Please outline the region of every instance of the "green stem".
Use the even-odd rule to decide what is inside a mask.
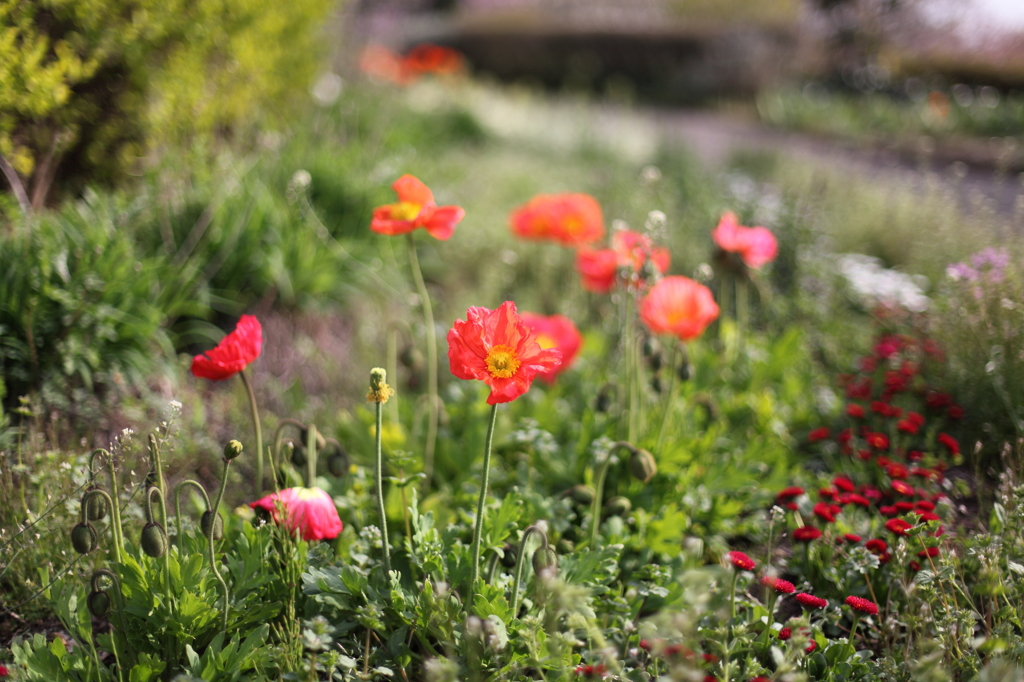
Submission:
[[[860,618],[860,613],[854,610],[853,617],[853,621],[850,632],[848,640],[851,646],[855,648],[854,639],[856,631]]]
[[[492,407],[486,436],[482,483],[476,511],[472,543],[472,566],[468,604],[472,604],[477,582],[479,577],[480,544],[483,522],[486,497],[488,491],[492,444],[498,404],[496,402]]]
[[[674,344],[669,366],[668,368],[670,373],[668,389],[666,395],[666,402],[661,425],[659,431],[656,451],[660,454],[662,449],[668,421],[672,411],[673,401],[673,393],[677,376],[676,367],[679,348],[683,343],[681,340],[678,344]],[[684,359],[687,357],[684,352]]]
[[[375,445],[376,457],[375,478],[376,492],[381,529],[385,577],[389,576],[391,569],[390,550],[385,505],[383,491],[383,467],[382,444],[382,426],[383,402],[376,402],[376,422]]]
[[[206,510],[211,510],[210,500],[205,488],[197,481],[191,479],[187,479],[180,482],[175,488],[175,493],[174,497],[177,538],[179,550],[182,546],[183,536],[181,517],[182,518],[180,506],[180,494],[183,488],[187,486],[193,486],[199,491],[205,502]]]
[[[737,340],[737,346],[741,351],[744,346],[744,342],[749,324],[749,281],[745,279],[744,281],[735,281],[734,284],[736,291],[736,298]]]
[[[765,630],[763,634],[763,643],[767,649],[770,642],[770,636],[773,624],[774,624],[774,609],[777,598],[777,594],[772,586],[765,586],[768,591],[767,620]]]
[[[317,430],[315,424],[310,424],[307,433],[307,475],[306,488],[312,488],[316,487],[317,450],[316,451],[317,441]]]
[[[168,526],[168,519],[166,507],[166,482],[163,475],[163,467],[161,454],[156,437],[150,433],[149,438],[149,445],[153,460],[153,464],[156,474],[156,487],[159,491],[160,504],[159,508],[161,516],[160,521],[165,531]],[[168,596],[171,596],[171,585],[170,552],[164,552],[163,559],[165,578],[165,586]],[[147,507],[150,502],[152,496],[147,496]]]
[[[113,584],[116,594],[116,608],[118,613],[119,629],[112,634],[111,641],[114,649],[114,656],[118,673],[118,679],[124,682],[123,670],[132,668],[134,661],[123,659],[117,645],[118,639],[122,639],[125,646],[125,655],[128,655],[127,634],[127,625],[125,620],[124,605],[120,582],[116,574],[108,569],[99,569],[92,574],[91,587],[94,592],[99,590],[98,580],[100,576],[107,577]]]
[[[608,471],[615,460],[614,453],[622,447],[633,452],[634,448],[628,441],[618,441],[612,446],[597,472],[595,479],[595,495],[592,503],[591,516],[592,522],[589,548],[592,552],[596,549],[600,521],[600,513],[603,497],[605,483]]]
[[[724,649],[723,664],[723,672],[724,682],[729,682],[730,676],[730,653],[733,636],[733,622],[735,618],[735,590],[739,572],[734,571],[730,587],[730,611],[729,620],[727,628],[727,638]]]
[[[222,603],[222,630],[227,637],[227,629],[229,602],[229,592],[228,585],[219,571],[215,557],[214,548],[214,543],[216,520],[224,494],[227,482],[231,460],[225,459],[225,465],[223,477],[213,507],[210,508],[214,514],[207,540],[211,569],[221,586],[223,592]]]
[[[421,271],[415,246],[413,234],[409,232],[408,237],[409,260],[415,285],[422,304],[426,329],[427,355],[427,386],[429,402],[428,407],[428,429],[424,455],[424,492],[428,491],[432,482],[435,449],[438,426],[438,380],[436,335],[431,302]]]
[[[249,398],[250,408],[256,435],[256,463],[257,467],[256,476],[256,491],[258,497],[261,494],[263,489],[264,473],[262,443],[262,433],[257,404],[253,388],[244,370],[241,370],[239,375],[246,389]]]
[[[119,563],[124,560],[124,546],[123,529],[121,523],[121,518],[119,500],[119,484],[114,459],[110,452],[104,449],[97,449],[93,454],[100,451],[105,454],[107,461],[108,471],[111,481],[111,501],[112,529],[114,538],[116,559]]]
[[[524,557],[526,553],[526,544],[530,535],[534,533],[540,533],[542,540],[542,547],[548,547],[548,541],[545,533],[536,525],[531,525],[525,529],[522,537],[519,543],[514,575],[514,582],[512,590],[512,618],[517,618],[519,607],[519,592],[521,586],[524,562]]]

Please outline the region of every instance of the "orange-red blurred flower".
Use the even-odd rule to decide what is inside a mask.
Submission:
[[[262,329],[258,320],[252,315],[243,315],[232,332],[225,336],[215,348],[194,357],[191,366],[193,376],[218,381],[227,379],[242,371],[259,356],[262,346]]]
[[[602,239],[604,235],[603,213],[599,204],[592,196],[580,193],[564,193],[551,195],[542,194],[534,196],[529,202],[513,210],[509,217],[510,228],[516,236],[527,239],[540,240],[550,240],[569,247],[582,247]]]
[[[254,509],[259,508],[269,512],[275,523],[283,525],[306,540],[334,539],[344,529],[332,498],[324,491],[318,488],[293,487],[266,496],[249,504]]]
[[[537,341],[542,349],[557,348],[562,354],[561,364],[555,369],[549,372],[540,373],[540,377],[549,383],[553,382],[558,374],[570,367],[582,344],[582,336],[571,319],[561,315],[544,316],[524,311],[520,316],[525,325],[533,330],[537,335]]]
[[[428,43],[424,43],[414,47],[407,53],[402,61],[403,65],[408,72],[416,76],[424,74],[449,75],[462,72],[464,68],[464,59],[461,53],[451,48]]]
[[[457,224],[461,221],[465,214],[464,210],[457,206],[437,206],[431,190],[416,177],[406,174],[394,182],[392,186],[398,197],[399,202],[378,207],[374,211],[370,229],[375,232],[387,235],[398,235],[407,233],[419,228],[424,228],[432,236],[440,240],[446,240],[451,237]]]
[[[667,333],[672,334],[685,341],[699,337],[708,325],[718,317],[719,309],[709,289],[696,281],[682,276],[670,276],[662,279],[651,288],[640,302],[639,316],[644,325],[654,334]]]
[[[776,258],[778,247],[776,237],[765,227],[746,227],[739,224],[736,214],[730,211],[722,215],[719,223],[712,232],[712,237],[717,246],[725,252],[736,253],[748,267],[757,269]]]
[[[388,48],[378,44],[369,44],[361,52],[359,58],[359,67],[362,72],[373,79],[400,85],[408,85],[411,80],[411,74],[407,68],[402,57]]]
[[[467,320],[456,320],[448,334],[450,370],[457,378],[482,380],[492,389],[487,401],[490,405],[513,401],[527,391],[536,375],[554,372],[562,362],[562,352],[556,348],[542,348],[537,339],[537,333],[527,326],[517,313],[514,302],[506,301],[496,311],[480,307],[470,307],[467,312]]]
[[[647,236],[630,230],[619,230],[612,235],[612,248],[598,250],[586,248],[580,250],[577,255],[576,266],[581,275],[583,288],[596,293],[607,293],[613,288],[620,268],[631,268],[634,273],[640,273],[649,260],[659,273],[665,274],[670,264],[670,255],[667,249],[653,246],[651,239]]]

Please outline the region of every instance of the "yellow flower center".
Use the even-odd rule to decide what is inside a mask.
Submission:
[[[497,345],[491,348],[486,359],[486,363],[489,371],[494,378],[508,378],[513,377],[521,364],[521,362],[516,355],[514,349],[504,345]]]
[[[414,219],[418,216],[422,209],[422,205],[411,202],[399,202],[390,205],[392,219],[399,220],[409,221]]]

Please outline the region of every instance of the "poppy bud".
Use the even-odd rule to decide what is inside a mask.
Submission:
[[[110,599],[107,593],[101,590],[97,590],[90,593],[87,598],[87,605],[88,609],[93,616],[97,618],[103,618],[109,613],[110,607]]]
[[[502,565],[506,568],[514,568],[517,562],[517,547],[510,543],[505,543],[503,547],[503,555],[501,559]]]
[[[595,411],[599,413],[604,413],[608,411],[612,403],[612,394],[614,390],[610,384],[605,384],[599,391],[595,404]]]
[[[659,394],[663,393],[663,388],[660,376],[655,375],[651,377],[650,384],[651,389],[654,393]]]
[[[87,502],[87,517],[89,521],[98,521],[103,519],[107,513],[105,500],[102,495],[92,495]],[[93,486],[88,489],[87,494],[95,490],[99,490],[98,486]]]
[[[642,350],[644,357],[647,358],[660,354],[660,345],[657,338],[653,336],[646,336],[643,343]]]
[[[209,537],[212,529],[214,541],[220,541],[223,537],[223,519],[219,513],[215,514],[212,510],[207,510],[202,514],[200,524],[201,530],[204,536]]]
[[[398,357],[399,361],[412,372],[417,372],[423,369],[426,363],[423,354],[415,347],[410,345],[403,348]]]
[[[688,362],[682,362],[677,369],[677,376],[681,382],[685,382],[689,380],[692,376],[693,370],[692,365]]]
[[[144,552],[149,556],[155,558],[161,557],[167,551],[168,541],[166,533],[163,528],[159,523],[152,522],[146,524],[142,531],[140,544]]]
[[[329,472],[336,477],[343,477],[349,472],[350,466],[350,459],[344,451],[339,451],[331,455],[327,460],[327,467]]]
[[[557,543],[557,550],[563,554],[571,554],[575,549],[575,545],[573,541],[567,538],[563,537]]]
[[[606,510],[610,516],[626,516],[631,510],[631,502],[628,498],[621,496],[616,496],[608,500],[605,505]]]
[[[79,523],[72,530],[71,536],[73,548],[80,554],[86,554],[94,550],[98,544],[98,535],[94,527],[89,523]]]
[[[289,441],[286,441],[285,446],[291,449],[290,460],[293,466],[300,468],[305,467],[307,460],[305,448],[302,444]]]
[[[569,494],[576,503],[584,506],[589,505],[592,503],[595,493],[594,489],[591,486],[583,484],[577,484],[570,489]]]
[[[657,466],[652,454],[646,450],[638,449],[633,451],[628,462],[629,469],[633,476],[645,483],[649,482],[657,472]]]
[[[532,562],[535,572],[539,575],[549,571],[553,573],[557,572],[557,555],[554,549],[548,546],[539,548],[533,553]]]
[[[223,455],[225,460],[231,460],[237,457],[242,453],[243,447],[241,443],[237,440],[230,440],[224,448]]]

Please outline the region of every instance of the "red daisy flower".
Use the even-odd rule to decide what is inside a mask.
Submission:
[[[820,530],[811,526],[805,526],[797,528],[793,532],[793,539],[798,542],[804,542],[808,543],[821,537],[822,533]]]
[[[805,607],[810,608],[825,608],[828,604],[828,600],[806,593],[798,593],[795,598],[798,602]]]
[[[949,451],[951,455],[957,455],[960,453],[960,449],[958,441],[947,433],[940,432],[937,437],[938,442],[945,446]]]
[[[708,288],[691,279],[681,276],[669,276],[660,280],[649,290],[640,303],[639,316],[644,325],[652,332],[656,334],[666,333],[675,335],[683,341],[691,340],[700,336],[708,325],[719,316],[719,308]]]
[[[795,586],[790,582],[780,578],[765,575],[761,578],[760,582],[767,587],[774,589],[776,593],[783,594],[792,594],[795,590]]]
[[[805,493],[805,491],[802,487],[794,486],[785,488],[777,494],[777,501],[789,501]]]
[[[557,348],[562,354],[562,363],[553,371],[540,373],[540,377],[549,383],[553,382],[558,374],[569,368],[576,356],[584,339],[570,318],[560,315],[544,316],[524,311],[520,316],[526,326],[534,330],[537,334],[537,341],[542,349]]]
[[[862,539],[860,535],[855,534],[851,533],[848,533],[843,536],[848,543],[855,544],[861,542]]]
[[[876,538],[869,540],[865,543],[865,548],[869,551],[876,554],[882,554],[886,552],[888,546],[885,540]]]
[[[283,525],[305,540],[315,540],[332,539],[342,532],[343,526],[332,498],[324,491],[318,488],[309,488],[293,487],[266,496],[249,504],[253,509],[260,508],[270,513],[275,523]]]
[[[812,640],[811,640],[805,650],[805,654],[809,654],[814,652],[816,650],[817,646],[816,642]]]
[[[414,176],[405,174],[391,185],[398,197],[398,202],[374,208],[370,229],[376,233],[394,236],[408,233],[422,227],[432,236],[440,240],[446,240],[451,237],[457,224],[463,219],[465,212],[460,206],[437,206],[431,191],[427,186]]]
[[[830,436],[830,429],[827,427],[819,427],[809,432],[807,439],[810,444],[822,440],[828,439]]]
[[[856,419],[863,419],[865,415],[864,407],[856,403],[851,403],[847,405],[846,412],[849,417]]]
[[[939,556],[940,552],[939,547],[929,547],[917,553],[917,556],[922,557],[931,557],[933,558]]]
[[[242,371],[259,356],[262,348],[262,329],[258,320],[252,315],[243,315],[232,332],[225,336],[215,348],[193,358],[191,369],[192,374],[197,377],[218,381],[227,379]]]
[[[878,615],[878,606],[872,601],[859,597],[850,595],[845,600],[846,604],[855,610],[868,615]]]
[[[840,476],[834,479],[833,482],[836,488],[843,492],[850,493],[854,492],[855,486],[853,482],[848,478]]]
[[[467,320],[457,320],[447,336],[451,372],[460,379],[477,379],[485,382],[492,389],[487,401],[490,405],[513,401],[527,391],[536,375],[555,371],[561,363],[562,355],[558,348],[543,349],[537,340],[537,334],[518,316],[514,302],[507,301],[494,311],[481,307],[470,307],[467,312]]]
[[[738,551],[730,551],[725,556],[728,561],[737,569],[748,571],[753,571],[756,567],[756,563],[745,553]]]
[[[873,432],[867,434],[866,439],[867,443],[873,448],[877,450],[887,450],[889,447],[889,440],[887,435],[881,433]]]
[[[778,633],[779,640],[783,641],[787,641],[791,638],[792,634],[791,628],[787,627],[783,627]]]
[[[885,524],[886,529],[895,534],[901,536],[906,536],[906,531],[913,527],[911,526],[913,525],[902,519],[895,518],[887,520]]]

